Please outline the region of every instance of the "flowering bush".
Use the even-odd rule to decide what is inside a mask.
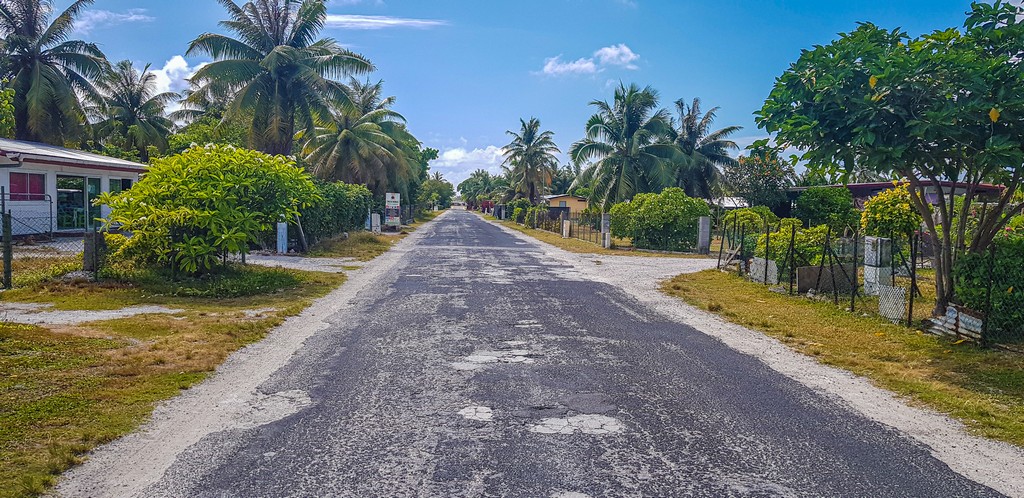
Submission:
[[[861,226],[864,234],[870,236],[902,238],[921,228],[922,218],[911,204],[910,193],[906,184],[894,183],[894,188],[883,191],[868,201],[861,216]]]

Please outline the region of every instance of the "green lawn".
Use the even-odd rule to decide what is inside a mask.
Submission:
[[[148,417],[156,403],[169,398],[205,379],[234,350],[263,338],[268,331],[344,282],[344,275],[275,269],[250,266],[234,269],[214,277],[173,282],[158,275],[137,274],[130,280],[108,280],[98,283],[40,283],[2,293],[2,300],[52,304],[63,310],[119,309],[131,305],[158,305],[185,310],[177,315],[144,315],[72,326],[43,327],[0,323],[0,497],[30,496],[43,493],[63,470],[79,462],[87,450],[132,431]],[[242,310],[272,309],[258,316],[247,316]]]

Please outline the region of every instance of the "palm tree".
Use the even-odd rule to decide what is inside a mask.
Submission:
[[[373,65],[364,57],[343,48],[333,38],[314,40],[326,21],[325,0],[254,0],[239,6],[232,0],[218,0],[228,11],[231,19],[219,24],[237,35],[237,39],[222,34],[206,33],[193,40],[187,54],[203,53],[214,57],[214,62],[198,70],[192,79],[199,87],[192,100],[199,100],[226,89],[231,96],[226,117],[246,116],[249,123],[249,140],[252,147],[271,154],[291,154],[297,124],[307,132],[314,130],[316,116],[331,116],[331,100],[344,102],[348,99],[343,85],[331,78],[373,71]]]
[[[722,176],[720,168],[735,165],[737,160],[729,155],[729,151],[738,150],[738,145],[727,138],[742,129],[738,126],[731,126],[715,131],[709,131],[719,107],[712,108],[702,115],[700,98],[695,98],[689,107],[682,99],[675,102],[680,119],[675,123],[673,142],[679,149],[682,156],[677,165],[676,178],[676,186],[682,188],[688,196],[709,199],[714,198],[720,185]]]
[[[535,205],[539,200],[539,196],[549,188],[553,177],[558,168],[557,155],[560,151],[554,142],[552,131],[540,131],[540,121],[534,117],[527,121],[521,120],[520,132],[506,131],[513,140],[504,147],[504,166],[509,173],[512,186],[516,189],[517,195],[525,196]]]
[[[599,203],[605,210],[615,203],[631,199],[637,193],[658,191],[671,183],[670,159],[678,155],[678,149],[671,143],[672,129],[668,112],[658,108],[658,93],[650,87],[638,88],[634,83],[627,87],[621,83],[611,103],[595,100],[590,103],[599,109],[587,122],[585,137],[572,145],[569,156],[576,164],[588,164],[573,183],[573,187],[591,187],[591,202]]]
[[[178,98],[178,94],[172,92],[156,93],[156,76],[149,71],[149,64],[140,72],[133,67],[131,61],[126,60],[118,63],[97,80],[96,85],[102,98],[93,115],[101,120],[92,125],[96,134],[100,139],[113,136],[120,137],[124,140],[123,148],[138,151],[140,159],[146,162],[149,158],[148,147],[154,147],[162,152],[167,150],[167,138],[170,134],[174,123],[164,115],[166,106]]]
[[[0,34],[5,39],[0,54],[0,78],[8,80],[15,91],[15,138],[61,145],[78,137],[83,129],[85,111],[78,95],[94,98],[98,95],[91,80],[101,74],[108,65],[101,51],[94,44],[69,39],[74,27],[74,21],[84,7],[90,5],[93,0],[76,0],[50,23],[53,6],[51,0],[0,0]]]
[[[374,92],[360,92],[366,88],[358,86],[347,89],[343,102],[332,102],[331,117],[327,123],[321,122],[310,135],[300,134],[304,139],[303,155],[311,166],[313,173],[322,178],[367,184],[368,188],[378,195],[390,190],[407,195],[411,185],[419,179],[419,142],[406,130],[404,117],[389,108],[394,98],[380,98],[380,87]],[[364,104],[368,102],[376,102],[372,106]]]
[[[494,178],[488,171],[481,169],[477,169],[465,180],[458,185],[457,189],[467,204],[471,209],[475,209],[480,200],[485,200],[492,192],[494,188]]]

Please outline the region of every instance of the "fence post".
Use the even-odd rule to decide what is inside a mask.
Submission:
[[[768,221],[765,221],[766,249],[764,259],[764,284],[769,286],[768,277],[768,264],[770,253],[770,225]],[[756,247],[755,250],[756,253]]]
[[[986,291],[986,304],[985,317],[982,324],[981,344],[987,346],[989,342],[989,322],[991,321],[992,301],[992,292],[994,284],[994,265],[996,257],[996,247],[994,243],[990,245],[988,263],[988,285]]]
[[[722,220],[722,226],[720,230],[720,245],[718,253],[718,258],[717,269],[721,270],[721,259],[723,254],[723,250],[726,243],[726,235],[728,228],[728,218]]]
[[[793,290],[796,277],[796,264],[795,243],[796,225],[791,225],[791,238],[789,246],[788,257],[787,256],[789,267],[789,295],[793,295]]]
[[[919,249],[919,239],[920,235],[912,232],[909,237],[910,253],[910,268],[909,268],[911,280],[910,287],[908,290],[909,296],[907,326],[912,328],[913,320],[913,312],[915,293],[917,286],[917,253]]]
[[[855,228],[853,243],[853,260],[852,283],[850,306],[850,312],[855,312],[855,301],[859,285],[859,281],[857,261],[858,257],[859,227]]]
[[[5,289],[12,289],[12,261],[13,257],[12,234],[12,217],[10,211],[4,211],[2,217],[3,221],[2,225],[3,249],[3,285]]]
[[[738,263],[738,271],[739,277],[743,275],[745,259],[744,247],[745,243],[745,227],[742,227],[740,232],[739,249],[739,258],[737,259]]]

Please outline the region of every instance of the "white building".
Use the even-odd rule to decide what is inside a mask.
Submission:
[[[0,185],[3,189],[2,204],[13,216],[12,232],[17,236],[41,233],[79,233],[93,226],[97,219],[108,214],[105,207],[92,205],[92,201],[102,192],[116,192],[132,187],[145,171],[146,165],[81,151],[32,142],[0,139]]]

